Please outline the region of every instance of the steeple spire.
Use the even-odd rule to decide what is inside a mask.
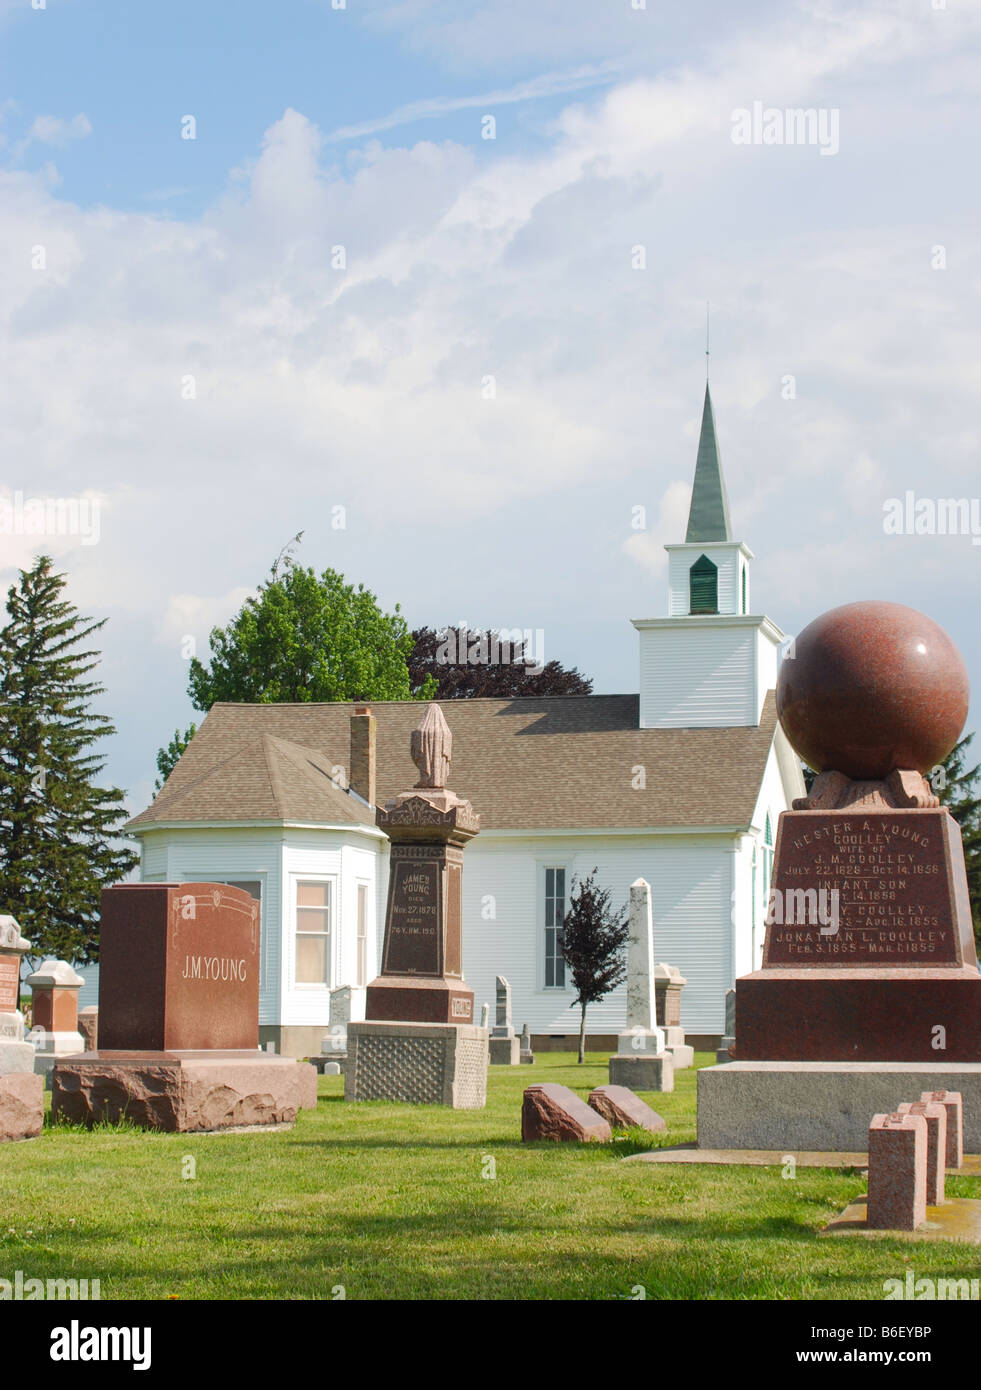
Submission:
[[[726,491],[719,454],[709,385],[706,381],[702,420],[686,538],[686,543],[699,542],[724,542],[732,540]]]

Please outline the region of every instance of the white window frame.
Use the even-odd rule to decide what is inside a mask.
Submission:
[[[296,872],[289,873],[289,919],[290,925],[289,958],[290,981],[292,989],[306,993],[313,992],[328,996],[338,976],[338,948],[339,873]],[[296,955],[299,914],[298,888],[301,883],[325,883],[329,885],[327,970],[328,980],[324,982],[299,982],[296,977]]]
[[[545,921],[546,887],[546,870],[559,869],[565,871],[565,909],[568,913],[572,884],[573,860],[564,856],[540,856],[537,861],[537,885],[535,915],[535,942],[537,965],[538,991],[551,996],[556,994],[565,995],[571,993],[571,983],[568,964],[565,971],[565,983],[561,985],[546,985],[546,949],[547,941]]]
[[[370,947],[372,939],[371,925],[373,912],[372,883],[369,878],[357,878],[355,884],[355,968],[356,988],[366,987],[372,976],[370,957]],[[365,891],[365,933],[363,939],[358,933],[358,904],[362,887]],[[361,971],[361,961],[360,956],[362,939],[364,943],[364,979],[360,979]]]
[[[268,871],[255,872],[251,874],[241,873],[232,878],[228,877],[229,870],[222,870],[213,875],[200,874],[194,879],[185,876],[174,881],[218,882],[228,886],[240,886],[245,882],[258,882],[260,889],[259,905],[260,909],[259,927],[260,931],[259,950],[259,989],[260,995],[266,986],[267,973],[268,925],[265,919],[266,908],[269,901],[267,878]]]

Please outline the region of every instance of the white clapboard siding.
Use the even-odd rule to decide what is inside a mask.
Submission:
[[[703,554],[717,566],[718,574],[717,603],[721,614],[736,614],[741,612],[741,573],[746,561],[739,542],[727,546],[715,545],[669,548],[669,590],[668,611],[670,616],[681,616],[690,614],[690,570]]]
[[[285,849],[284,864],[282,1025],[290,1026],[328,1026],[330,989],[338,985],[356,983],[357,881],[368,881],[373,895],[377,892],[375,883],[378,840],[337,831],[291,830]],[[331,941],[330,982],[321,986],[296,983],[295,976],[296,883],[300,879],[325,879],[331,882],[334,905]]]
[[[751,625],[704,626],[694,618],[683,625],[642,628],[640,634],[640,724],[644,728],[749,726],[758,723],[760,700],[757,687],[755,649],[757,633]]]
[[[543,984],[544,928],[540,871],[547,865],[566,865],[568,887],[573,873],[583,875],[596,868],[599,883],[612,887],[615,905],[627,908],[630,884],[640,876],[652,883],[656,959],[679,967],[690,983],[683,994],[683,1026],[693,1032],[723,1032],[724,997],[732,971],[731,881],[734,838],[716,835],[497,837],[485,832],[466,849],[464,875],[464,974],[475,991],[478,1008],[486,1000],[493,1012],[496,974],[504,974],[512,985],[513,1020],[518,1030],[526,1021],[534,1033],[575,1033],[580,1025],[573,990],[546,989]],[[626,1022],[626,994],[623,986],[587,1010],[587,1032],[619,1032]]]
[[[761,628],[756,639],[756,693],[757,711],[762,710],[767,693],[776,687],[777,682],[779,642],[775,637],[770,636]]]
[[[167,881],[168,844],[161,835],[147,835],[142,838],[141,853],[141,880],[145,882]]]
[[[143,837],[144,866],[152,862],[156,871],[156,881],[201,881],[235,879],[259,880],[261,887],[261,948],[259,1021],[261,1025],[280,1023],[281,976],[280,961],[283,830],[275,828],[216,827],[212,828],[166,829],[147,832]]]

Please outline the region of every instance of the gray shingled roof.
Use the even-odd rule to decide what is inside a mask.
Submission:
[[[759,727],[639,730],[637,694],[508,699],[465,699],[439,702],[454,738],[450,786],[480,813],[482,828],[535,829],[627,828],[748,825],[752,815],[776,725],[774,694],[769,692]],[[331,769],[349,766],[349,720],[356,706],[346,703],[291,704],[215,704],[152,805],[127,824],[137,831],[159,824],[259,821],[297,821],[321,824],[373,824],[373,816],[364,803],[331,784]],[[409,739],[425,708],[418,702],[380,702],[371,706],[377,720],[377,794],[380,805],[416,782],[417,774],[409,754]],[[639,764],[646,768],[646,789],[632,788],[633,768]]]

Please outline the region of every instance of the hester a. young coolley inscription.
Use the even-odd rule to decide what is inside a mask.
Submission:
[[[900,816],[870,812],[862,814],[795,813],[791,824],[781,822],[767,918],[765,965],[960,965],[943,811]]]
[[[396,860],[392,863],[392,881],[390,890],[386,958],[383,964],[383,973],[440,976],[442,971],[440,940],[442,925],[442,866],[439,860]]]

